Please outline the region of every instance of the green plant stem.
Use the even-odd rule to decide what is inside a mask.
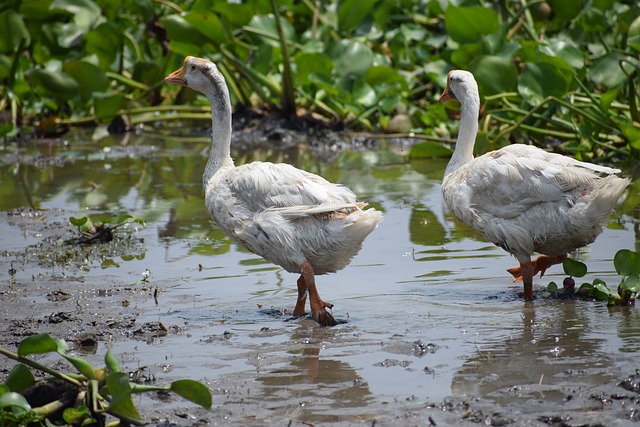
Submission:
[[[271,4],[275,18],[276,26],[278,32],[279,42],[281,50],[283,71],[282,74],[282,85],[281,102],[282,114],[286,117],[294,116],[296,112],[296,107],[293,77],[291,67],[290,58],[288,52],[287,41],[284,32],[279,11],[275,0],[271,0]]]
[[[66,407],[70,406],[74,401],[69,395],[65,398],[56,400],[40,407],[33,408],[34,413],[40,416],[44,416],[46,417],[51,415]]]
[[[27,358],[23,357],[4,348],[0,347],[0,354],[26,365],[38,370],[45,372],[57,378],[65,381],[79,388],[84,388],[83,384],[79,381],[66,375],[51,369]]]

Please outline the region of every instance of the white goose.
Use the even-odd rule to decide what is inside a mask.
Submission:
[[[321,177],[285,164],[255,162],[236,167],[230,155],[232,112],[228,89],[224,78],[214,63],[208,60],[188,56],[182,67],[166,77],[165,81],[191,88],[207,96],[212,107],[212,146],[203,177],[206,205],[215,223],[227,234],[247,249],[292,273],[301,273],[297,282],[298,297],[293,316],[304,315],[308,292],[313,319],[324,326],[333,326],[337,322],[326,309],[334,306],[320,299],[315,282],[315,275],[335,272],[345,267],[359,251],[366,236],[374,230],[382,218],[381,212],[374,209],[361,210],[367,203],[357,202],[355,194],[346,187],[331,183]]]
[[[568,252],[593,242],[602,231],[616,202],[630,181],[615,176],[620,170],[591,164],[522,144],[514,144],[474,158],[473,150],[478,128],[478,118],[480,102],[477,84],[472,74],[461,70],[450,71],[447,83],[439,102],[457,98],[461,104],[461,120],[455,149],[446,169],[442,184],[442,193],[447,206],[458,220],[479,231],[489,240],[514,255],[521,265],[508,270],[518,281],[523,280],[525,300],[533,299],[533,276],[540,272],[542,276],[547,268],[564,260]],[[542,254],[531,262],[531,256],[534,251]]]

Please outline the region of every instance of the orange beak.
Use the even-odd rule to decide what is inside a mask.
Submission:
[[[456,99],[454,95],[450,94],[448,83],[449,79],[448,77],[447,82],[447,83],[439,99],[439,102],[442,103],[452,99]],[[448,73],[450,75],[453,70]]]
[[[165,83],[170,83],[177,84],[182,86],[186,86],[186,81],[185,83],[184,77],[187,66],[188,60],[192,57],[186,57],[183,66],[179,69],[173,72],[165,78]]]

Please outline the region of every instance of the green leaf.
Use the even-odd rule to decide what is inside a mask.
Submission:
[[[527,63],[518,82],[518,91],[523,98],[531,105],[538,105],[546,98],[550,96],[561,98],[566,94],[569,88],[570,77],[568,78],[562,70],[550,63],[544,62],[537,63]]]
[[[404,91],[408,88],[407,83],[400,73],[395,69],[388,66],[372,66],[367,72],[365,76],[365,82],[374,87],[385,84],[399,83]]]
[[[79,228],[86,224],[89,219],[88,217],[84,217],[80,218],[71,217],[69,220],[72,225],[78,228]]]
[[[462,43],[468,43],[477,42],[479,38],[484,35],[500,32],[500,24],[499,17],[493,9],[480,7],[457,7],[450,4],[445,11],[445,24],[449,37],[455,41]]]
[[[121,32],[115,24],[111,23],[103,23],[84,36],[85,46],[87,53],[96,55],[102,68],[106,69],[110,67],[118,57],[121,50],[122,41],[123,37]]]
[[[6,379],[5,383],[9,388],[12,391],[19,393],[21,393],[28,388],[35,384],[35,380],[31,372],[26,365],[22,364],[16,364],[12,369]]]
[[[640,254],[634,251],[623,249],[618,251],[614,257],[614,266],[618,274],[622,276],[629,276],[633,274],[640,274]]]
[[[607,287],[605,283],[601,281],[598,282],[594,281],[593,294],[593,296],[596,300],[601,301],[607,300],[610,294],[611,294],[611,290]]]
[[[3,28],[0,32],[0,52],[5,53],[13,53],[22,43],[26,48],[31,42],[30,34],[25,25],[21,16],[13,10],[10,9],[0,13],[0,28]]]
[[[174,42],[185,42],[192,46],[195,45],[203,45],[206,41],[205,36],[183,17],[176,14],[171,14],[160,18],[160,21],[167,31],[167,35],[172,44]]]
[[[90,29],[102,19],[101,10],[92,0],[54,0],[50,6],[50,10],[55,11],[64,11],[73,16],[74,21],[83,33],[87,33]]]
[[[112,372],[120,372],[122,371],[121,367],[119,363],[115,357],[111,352],[112,351],[108,350],[107,351],[105,355],[105,364],[109,371]]]
[[[591,66],[587,69],[593,81],[597,84],[606,86],[610,90],[621,86],[628,78],[619,65],[619,61],[626,59],[626,55],[620,52],[611,52],[593,60]]]
[[[302,84],[306,84],[310,82],[309,75],[313,73],[325,75],[330,78],[333,68],[333,62],[328,56],[323,53],[307,52],[309,53],[302,53],[298,54],[293,58],[296,68],[296,81]]]
[[[551,293],[556,293],[558,289],[558,287],[556,283],[552,281],[552,282],[549,283],[547,287],[547,291]]]
[[[0,395],[0,410],[7,408],[11,408],[15,413],[17,408],[19,411],[26,412],[30,411],[32,409],[25,397],[15,392],[8,392]],[[0,417],[0,421],[2,421],[3,417]]]
[[[362,43],[351,40],[341,40],[329,47],[329,55],[333,60],[334,66],[334,70],[344,76],[352,74],[358,76],[364,76],[373,65],[374,55],[370,48]]]
[[[576,18],[581,10],[583,6],[584,2],[583,0],[548,0],[549,5],[550,5],[554,15],[554,21],[558,21],[563,24],[565,24]]]
[[[80,94],[84,99],[89,98],[96,92],[106,91],[109,87],[110,83],[105,74],[104,71],[95,65],[79,60],[64,63],[63,70],[73,78],[79,85]]]
[[[196,11],[192,12],[186,12],[183,16],[183,18],[203,35],[213,42],[217,44],[225,43],[228,39],[223,30],[223,26],[220,20],[216,14],[206,11]]]
[[[479,86],[480,92],[485,96],[508,92],[513,92],[517,90],[518,74],[512,60],[497,56],[481,56],[473,66],[472,71]]]
[[[259,16],[254,16],[250,23],[244,27],[245,32],[250,40],[252,40],[257,44],[264,43],[276,48],[280,49],[280,43],[274,15],[257,15]],[[288,44],[291,45],[296,42],[296,35],[295,30],[291,24],[286,20],[281,20],[284,36]]]
[[[33,69],[26,73],[26,78],[33,83],[41,86],[48,92],[62,99],[69,99],[76,95],[79,91],[79,86],[78,82],[65,72],[53,72],[42,69]]]
[[[350,31],[356,28],[366,16],[370,14],[373,9],[376,2],[372,0],[344,0],[339,2],[338,3],[338,28],[342,31]]]
[[[579,261],[570,258],[566,258],[563,262],[563,267],[565,274],[575,277],[582,277],[586,275],[587,271],[587,266],[583,263]]]
[[[107,411],[116,416],[121,416],[136,420],[140,420],[140,416],[136,408],[132,399],[132,391],[128,375],[122,372],[113,372],[107,376],[106,382],[111,399],[111,401],[107,409]]]
[[[19,342],[17,353],[22,357],[32,354],[40,354],[52,352],[57,352],[62,353],[68,349],[68,345],[62,340],[58,339],[54,339],[45,333],[32,335]]]
[[[102,93],[94,93],[93,96],[94,113],[97,118],[102,120],[109,121],[115,117],[125,103],[125,95],[121,93],[110,94]]]
[[[447,157],[451,156],[452,152],[450,149],[438,143],[431,141],[426,141],[415,144],[411,148],[410,155],[410,159],[430,158],[437,157]]]
[[[64,421],[70,424],[79,425],[80,422],[87,420],[91,421],[95,421],[92,417],[91,411],[85,406],[81,406],[77,407],[67,408],[63,411],[63,417]]]
[[[212,404],[212,396],[210,390],[200,382],[192,380],[179,380],[171,383],[170,387],[171,391],[192,402],[197,404],[206,409],[210,409]]]
[[[67,360],[83,375],[89,379],[96,379],[95,371],[91,364],[87,361],[83,359],[76,357],[64,354],[61,355]]]

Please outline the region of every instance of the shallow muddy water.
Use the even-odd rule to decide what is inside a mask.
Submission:
[[[51,328],[50,314],[64,311],[83,320],[61,325],[61,337],[70,340],[79,332],[91,332],[110,318],[135,318],[136,325],[165,324],[169,333],[133,337],[100,330],[98,352],[87,357],[99,364],[108,346],[127,370],[141,369],[160,384],[183,377],[204,381],[214,392],[214,408],[208,413],[176,398],[140,397],[138,402],[147,420],[230,425],[453,425],[481,423],[503,425],[625,425],[638,420],[638,394],[618,386],[640,366],[640,317],[637,307],[608,308],[603,302],[543,297],[543,290],[550,281],[563,282],[562,266],[552,267],[544,278],[535,280],[536,301],[524,303],[520,285],[512,283],[505,269],[516,264],[513,258],[446,214],[438,187],[447,159],[409,162],[407,148],[393,143],[335,153],[330,150],[251,148],[234,154],[238,163],[254,160],[284,161],[348,186],[360,197],[385,213],[384,222],[367,238],[361,252],[344,271],[316,278],[321,296],[335,305],[333,312],[340,325],[323,329],[310,319],[292,319],[297,277],[238,247],[210,223],[200,188],[208,141],[200,139],[189,140],[127,135],[127,140],[105,139],[95,144],[80,134],[64,143],[28,143],[25,147],[5,146],[0,154],[0,267],[3,308],[3,346],[21,338],[9,325],[27,324],[33,333]],[[103,253],[93,247],[79,259],[68,252],[62,240],[71,234],[68,217],[115,211],[146,220],[146,227],[129,226],[126,244]],[[619,248],[638,249],[637,208],[626,200],[601,237],[577,256],[590,268],[585,281],[601,278],[613,289],[619,281],[611,261]],[[59,301],[49,296],[58,289],[74,297]]]

